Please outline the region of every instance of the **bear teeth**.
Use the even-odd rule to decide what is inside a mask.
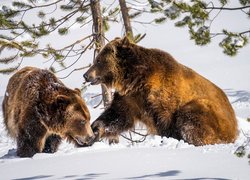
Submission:
[[[100,78],[98,78],[94,79],[91,83],[91,85],[95,85],[99,84],[100,80]]]

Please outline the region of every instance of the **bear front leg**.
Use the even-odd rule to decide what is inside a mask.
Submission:
[[[17,156],[22,157],[31,157],[36,153],[42,152],[44,146],[44,142],[45,140],[44,138],[46,133],[46,129],[41,125],[38,128],[39,124],[27,126],[26,125],[25,129],[20,129],[17,140]]]
[[[95,141],[99,141],[101,137],[102,138],[108,138],[110,143],[115,142],[117,142],[117,138],[119,134],[127,130],[128,130],[134,126],[133,114],[131,110],[131,108],[127,102],[126,97],[121,96],[117,93],[115,93],[114,98],[110,106],[93,122],[91,126],[96,138]]]
[[[57,151],[62,139],[60,136],[53,134],[49,136],[46,140],[44,148],[42,152],[47,153],[53,153]]]

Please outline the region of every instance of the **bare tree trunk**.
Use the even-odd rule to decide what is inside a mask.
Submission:
[[[134,41],[134,38],[132,28],[130,21],[129,15],[128,13],[128,9],[126,3],[126,1],[124,0],[119,0],[119,4],[121,9],[122,16],[125,29],[126,35],[131,41]],[[125,137],[125,139],[127,139],[131,141],[132,143],[132,145],[135,141],[134,142],[133,137],[131,131],[129,131],[129,136],[130,136],[129,138]],[[134,126],[133,131],[135,131],[135,127]],[[122,137],[124,137],[123,135]]]
[[[95,40],[95,44],[96,48],[95,51],[97,54],[99,53],[101,48],[105,45],[104,33],[103,28],[103,24],[101,11],[100,2],[99,0],[90,0],[91,3],[90,4],[92,13],[93,23],[93,31]],[[110,90],[103,84],[101,85],[102,89],[102,93],[104,105],[104,107],[107,107],[111,101],[111,90]]]
[[[127,8],[125,0],[119,0],[119,2],[121,10],[123,21],[125,27],[125,31],[127,36],[130,40],[134,40],[133,35],[132,27],[130,21],[130,20],[128,12],[128,8]]]

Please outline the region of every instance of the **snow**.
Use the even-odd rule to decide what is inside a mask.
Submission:
[[[39,157],[37,156],[32,159],[27,159],[19,161],[7,163],[1,169],[2,172],[9,172],[0,176],[4,179],[16,179],[20,178],[33,179],[99,179],[220,179],[246,179],[249,177],[246,172],[249,172],[249,168],[246,161],[222,152],[210,153],[205,153],[198,148],[181,150],[181,149],[170,150],[163,148],[125,148],[121,149],[112,147],[108,150],[104,151],[91,151],[79,153],[75,153],[69,156]],[[220,169],[221,175],[217,174]]]
[[[250,117],[250,92],[244,91],[238,91],[230,89],[226,89],[225,91],[229,98],[236,113],[239,125],[239,136],[235,143],[229,144],[220,144],[197,147],[175,139],[157,136],[148,136],[143,142],[132,144],[120,136],[120,143],[113,145],[109,145],[106,141],[95,143],[92,147],[80,148],[75,148],[73,145],[63,141],[56,153],[52,154],[39,153],[30,158],[20,158],[16,156],[16,145],[14,141],[7,136],[3,123],[2,112],[0,118],[0,169],[1,179],[224,179],[233,179],[246,180],[250,178],[249,172],[250,168],[247,157],[245,156],[241,158],[237,157],[234,153],[238,147],[249,141],[250,131],[250,123],[246,121],[246,117]],[[92,108],[99,102],[100,98],[95,94],[85,94],[85,99],[88,104],[93,120],[104,110],[101,108]],[[248,154],[250,151],[249,145],[245,147]],[[139,136],[133,135],[133,139],[139,139]],[[94,99],[90,97],[96,96]]]
[[[137,25],[134,29],[136,33],[142,32],[147,33],[147,37],[140,42],[140,45],[150,48],[158,48],[169,52],[181,63],[190,67],[213,82],[224,90],[229,98],[237,116],[239,127],[239,136],[236,142],[232,144],[209,145],[201,147],[195,147],[184,142],[175,139],[156,136],[149,136],[143,143],[133,144],[120,137],[120,143],[115,145],[110,145],[106,142],[95,143],[92,147],[80,148],[76,148],[71,144],[64,142],[60,145],[58,152],[51,154],[40,153],[31,158],[20,158],[16,156],[16,144],[6,133],[3,122],[2,113],[0,107],[0,179],[68,179],[144,179],[217,179],[250,180],[250,170],[249,159],[245,156],[239,159],[234,153],[238,147],[250,140],[245,136],[250,136],[250,123],[245,120],[250,117],[250,96],[249,45],[242,49],[238,55],[232,58],[227,57],[221,53],[221,49],[217,47],[218,41],[205,47],[200,47],[194,46],[193,42],[189,40],[186,29],[177,29],[170,21],[164,26],[153,26],[146,28]],[[228,14],[224,12],[213,22],[212,31],[220,31],[222,27],[233,32],[242,31],[245,27],[249,27],[249,20],[242,20],[246,17],[239,14]],[[85,97],[91,112],[91,121],[95,120],[103,110],[102,108],[92,108],[100,102],[100,96],[96,96],[100,91],[100,87],[96,87],[90,86]],[[46,38],[47,42],[63,45],[65,41],[71,42],[83,36],[83,29],[74,29],[73,35],[67,37],[66,39],[53,37],[53,41]],[[82,77],[83,71],[80,71],[63,81],[67,86],[76,87],[83,81]],[[9,76],[0,75],[0,104],[1,104]],[[113,28],[106,35],[109,40],[117,36],[123,36],[120,33],[120,26],[112,23]],[[42,60],[27,59],[22,66],[30,65],[38,67],[46,67]],[[92,56],[86,56],[82,56],[84,61],[79,61],[79,67],[88,64],[92,61]],[[250,152],[249,144],[246,149],[248,155]],[[10,1],[2,0],[1,3],[7,3]],[[31,16],[28,21],[34,21]],[[225,21],[229,26],[224,27]],[[66,75],[57,74],[58,77]],[[138,135],[135,139],[141,139]],[[190,0],[179,0],[185,2]],[[237,3],[235,0],[230,3]]]

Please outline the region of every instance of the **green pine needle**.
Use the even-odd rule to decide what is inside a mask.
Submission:
[[[38,13],[38,17],[41,18],[45,18],[45,14],[46,15],[43,11],[39,11]]]
[[[132,19],[136,18],[142,14],[141,12],[136,12],[129,15],[130,20],[131,19]]]
[[[107,32],[110,28],[110,26],[107,19],[105,18],[103,18],[103,24],[104,32]]]
[[[162,24],[167,21],[165,20],[168,18],[164,17],[159,17],[161,18],[157,18],[153,21],[157,24]]]
[[[23,2],[18,1],[14,1],[12,4],[13,6],[21,9],[30,8],[32,8],[32,6]]]
[[[0,69],[0,74],[3,74],[8,75],[14,72],[18,69],[19,66],[15,66],[17,67],[13,67],[5,69]]]
[[[246,154],[245,147],[243,146],[239,146],[235,152],[234,154],[239,157],[244,157]]]
[[[62,35],[67,35],[69,31],[68,32],[68,28],[59,28],[58,31],[59,34]]]

